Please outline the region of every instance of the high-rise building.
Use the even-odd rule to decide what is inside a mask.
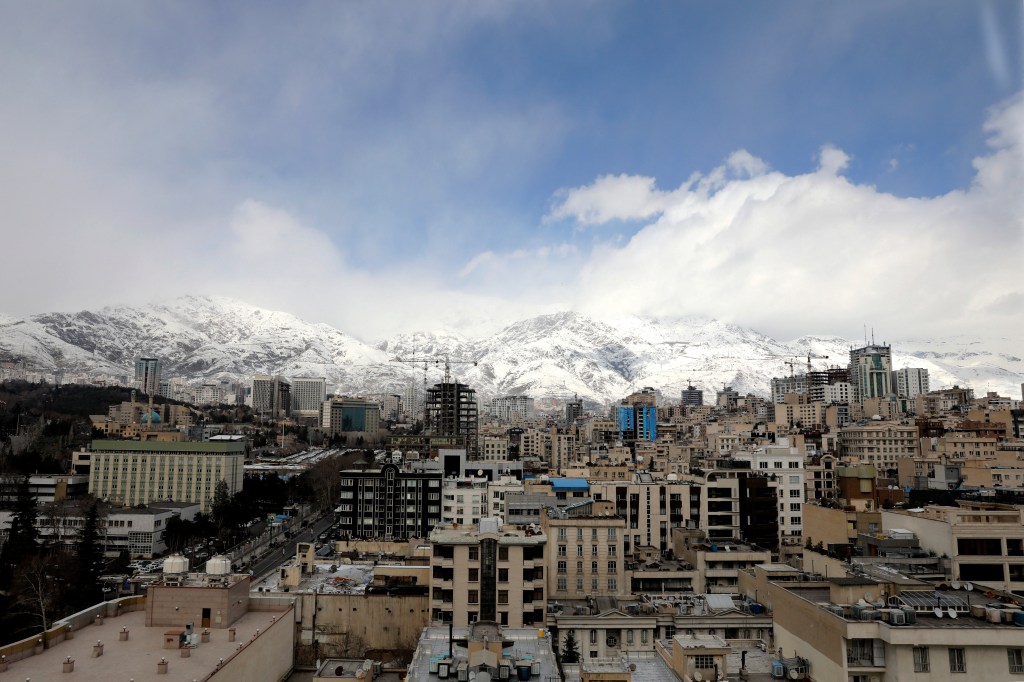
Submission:
[[[274,419],[286,417],[290,414],[291,406],[291,388],[287,379],[279,375],[258,375],[253,377],[252,384],[252,407],[255,414]]]
[[[574,400],[567,402],[565,409],[566,426],[570,427],[575,424],[576,420],[582,416],[583,412],[583,404],[582,400],[578,398],[578,395],[574,395]]]
[[[403,404],[401,395],[396,394],[389,394],[384,396],[382,400],[381,413],[383,418],[387,421],[396,422],[401,420],[403,411],[402,408]]]
[[[153,358],[138,358],[135,363],[135,379],[134,386],[138,391],[147,395],[157,395],[159,390],[160,384],[161,363],[159,359]]]
[[[681,404],[684,406],[699,406],[703,405],[703,391],[693,386],[688,384],[687,388],[681,391]]]
[[[657,437],[657,428],[656,424],[657,414],[657,408],[649,406],[618,406],[617,413],[618,430],[622,438],[630,440],[637,440],[654,441]]]
[[[776,377],[771,380],[772,403],[777,404],[783,404],[785,400],[785,395],[792,393],[799,394],[806,394],[808,390],[808,377],[804,374],[800,374],[787,377]]]
[[[296,377],[291,379],[291,407],[292,413],[298,413],[308,416],[317,415],[323,402],[326,398],[326,377]]]
[[[512,421],[514,418],[519,419],[525,419],[533,417],[534,413],[534,399],[526,396],[519,395],[517,396],[507,396],[492,398],[490,408],[490,414],[491,416],[504,421]]]
[[[892,392],[891,379],[891,347],[884,345],[872,345],[850,350],[849,377],[853,393],[852,400],[858,402],[873,398],[888,398]]]
[[[924,368],[905,368],[894,371],[894,381],[896,388],[896,392],[899,397],[911,398],[928,393],[930,391],[928,370]]]
[[[432,435],[456,437],[460,438],[464,443],[469,459],[478,459],[478,409],[475,391],[464,384],[454,382],[438,383],[428,390],[425,403],[426,419],[426,427]]]
[[[375,434],[380,428],[380,408],[378,403],[360,398],[336,397],[322,402],[321,421],[322,428],[330,435],[337,435],[345,433],[360,433]]]

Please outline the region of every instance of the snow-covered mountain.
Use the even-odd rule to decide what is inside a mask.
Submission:
[[[650,385],[672,399],[690,382],[709,394],[726,384],[741,392],[768,394],[770,378],[791,373],[787,360],[797,360],[797,372],[809,353],[816,368],[847,363],[849,348],[861,344],[832,336],[806,336],[784,343],[748,328],[707,318],[656,319],[625,317],[601,321],[572,311],[538,316],[513,323],[491,337],[473,338],[450,332],[402,334],[370,345],[325,324],[311,324],[287,313],[264,310],[229,298],[187,296],[160,305],[108,307],[95,312],[41,314],[20,320],[0,315],[0,359],[23,356],[30,365],[47,369],[62,366],[67,372],[131,374],[135,357],[161,357],[165,376],[178,376],[195,381],[269,373],[291,376],[326,376],[332,391],[369,395],[401,391],[412,382],[423,383],[423,363],[395,363],[392,359],[453,357],[452,376],[475,387],[482,396],[525,393],[538,398],[576,395],[600,402],[618,399],[636,389]],[[991,390],[1019,398],[1024,372],[1020,341],[1004,338],[972,339],[958,338],[893,341],[894,367],[926,367],[934,388],[958,383],[973,386],[978,393]],[[432,384],[443,377],[443,362],[427,365],[427,379]]]

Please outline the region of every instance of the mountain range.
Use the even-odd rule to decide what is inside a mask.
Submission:
[[[769,394],[771,378],[805,370],[808,354],[815,369],[847,364],[850,349],[864,344],[834,336],[806,336],[783,342],[743,326],[706,318],[653,319],[629,316],[603,320],[571,312],[542,315],[515,322],[492,336],[471,338],[454,333],[411,332],[370,343],[323,323],[308,323],[288,313],[262,309],[233,299],[211,296],[185,296],[165,303],[136,306],[110,306],[97,311],[37,314],[23,319],[0,315],[0,359],[24,358],[27,364],[44,370],[62,366],[67,373],[132,375],[135,357],[160,357],[165,378],[176,376],[195,382],[223,378],[244,379],[256,374],[327,377],[329,392],[370,396],[403,391],[413,382],[434,384],[443,378],[444,356],[452,357],[451,376],[474,387],[482,397],[525,393],[539,399],[576,395],[597,402],[615,401],[641,387],[651,386],[673,400],[689,383],[704,390],[707,401],[725,384],[743,393]],[[1017,339],[953,337],[891,341],[894,368],[927,367],[933,389],[956,384],[972,386],[978,395],[990,390],[1019,399],[1024,375],[1024,360],[1014,353],[1023,345]],[[395,362],[394,358],[425,358],[428,362]]]

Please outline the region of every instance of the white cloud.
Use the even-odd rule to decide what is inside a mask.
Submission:
[[[1024,94],[993,108],[985,127],[992,152],[975,160],[976,176],[969,189],[931,198],[901,198],[852,182],[841,174],[851,157],[831,144],[822,147],[817,171],[793,176],[767,171],[767,165],[743,151],[707,174],[696,176],[675,191],[662,191],[650,177],[602,176],[591,185],[560,192],[552,216],[572,217],[584,224],[627,218],[655,217],[625,244],[599,243],[573,283],[577,308],[599,314],[613,304],[617,311],[661,315],[703,314],[753,325],[782,336],[819,332],[854,334],[866,321],[892,338],[913,334],[968,332],[980,326],[1024,338],[1024,318],[1010,303],[1019,300],[1019,269],[1024,247]]]

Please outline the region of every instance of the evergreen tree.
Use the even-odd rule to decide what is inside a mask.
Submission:
[[[573,630],[570,629],[563,643],[563,647],[560,660],[564,663],[578,663],[580,654],[577,641]]]
[[[77,568],[79,593],[77,600],[79,606],[84,607],[94,604],[101,600],[101,591],[98,583],[98,579],[103,561],[102,551],[98,541],[99,514],[97,504],[95,500],[88,509],[79,539],[77,550],[78,564]]]
[[[27,559],[35,555],[38,550],[37,540],[38,534],[36,527],[37,509],[36,500],[30,491],[28,475],[20,479],[17,488],[16,497],[9,536],[0,553],[0,589],[5,589],[10,586],[14,568]]]

